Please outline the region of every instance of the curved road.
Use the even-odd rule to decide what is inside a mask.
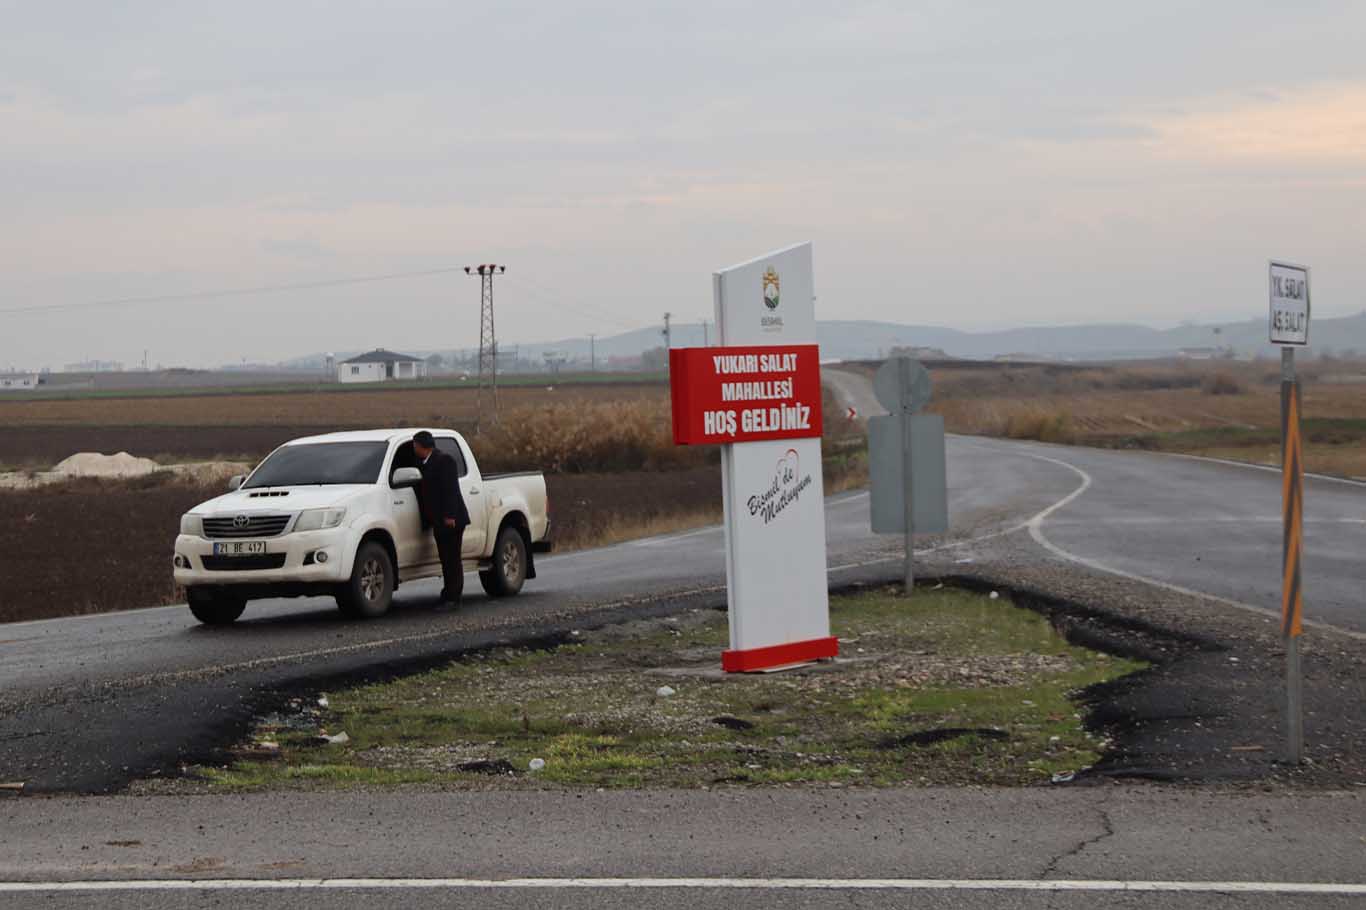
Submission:
[[[34,789],[107,789],[151,769],[196,756],[196,746],[246,724],[264,692],[388,666],[411,665],[537,628],[553,629],[698,594],[720,603],[724,577],[721,530],[715,527],[540,560],[540,577],[513,601],[493,602],[476,595],[458,613],[436,605],[436,581],[404,586],[394,614],[373,623],[344,622],[330,602],[316,599],[253,603],[242,621],[226,630],[199,627],[184,608],[173,607],[0,626],[0,766],[9,780],[27,780]],[[1279,613],[1280,489],[1277,473],[1245,466],[1145,453],[1103,451],[960,437],[949,439],[950,537],[924,542],[925,548],[959,547],[970,553],[973,540],[1010,534],[1031,542],[1030,557],[1044,563],[1070,562],[1243,608],[1258,623]],[[1306,614],[1309,620],[1366,639],[1363,557],[1366,553],[1366,485],[1318,478],[1307,481],[1305,563]],[[831,496],[826,507],[832,581],[891,574],[900,542],[869,534],[867,493]],[[866,381],[829,370],[831,382],[865,414],[871,409]]]

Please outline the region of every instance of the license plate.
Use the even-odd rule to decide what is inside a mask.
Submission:
[[[235,541],[231,542],[214,542],[213,551],[213,556],[240,557],[266,555],[266,545],[264,541]]]

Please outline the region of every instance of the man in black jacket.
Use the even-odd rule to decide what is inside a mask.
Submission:
[[[424,430],[414,435],[413,447],[423,479],[419,492],[419,501],[424,526],[433,530],[443,570],[444,587],[441,593],[441,601],[459,605],[463,591],[462,536],[471,520],[460,489],[459,465],[452,456],[437,449],[432,434]]]

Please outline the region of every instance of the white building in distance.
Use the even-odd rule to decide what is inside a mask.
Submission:
[[[20,374],[0,374],[0,392],[19,391],[32,391],[37,389],[40,383],[40,376],[36,373],[22,373]]]
[[[384,349],[376,349],[341,362],[337,367],[338,382],[349,383],[395,381],[409,381],[427,378],[427,363],[421,358],[400,354]]]

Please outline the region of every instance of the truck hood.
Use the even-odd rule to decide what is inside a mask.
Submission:
[[[322,486],[255,488],[236,491],[199,504],[190,511],[196,514],[209,515],[225,513],[282,512],[296,512],[309,509],[344,506],[359,494],[373,489],[373,485],[332,485]]]

